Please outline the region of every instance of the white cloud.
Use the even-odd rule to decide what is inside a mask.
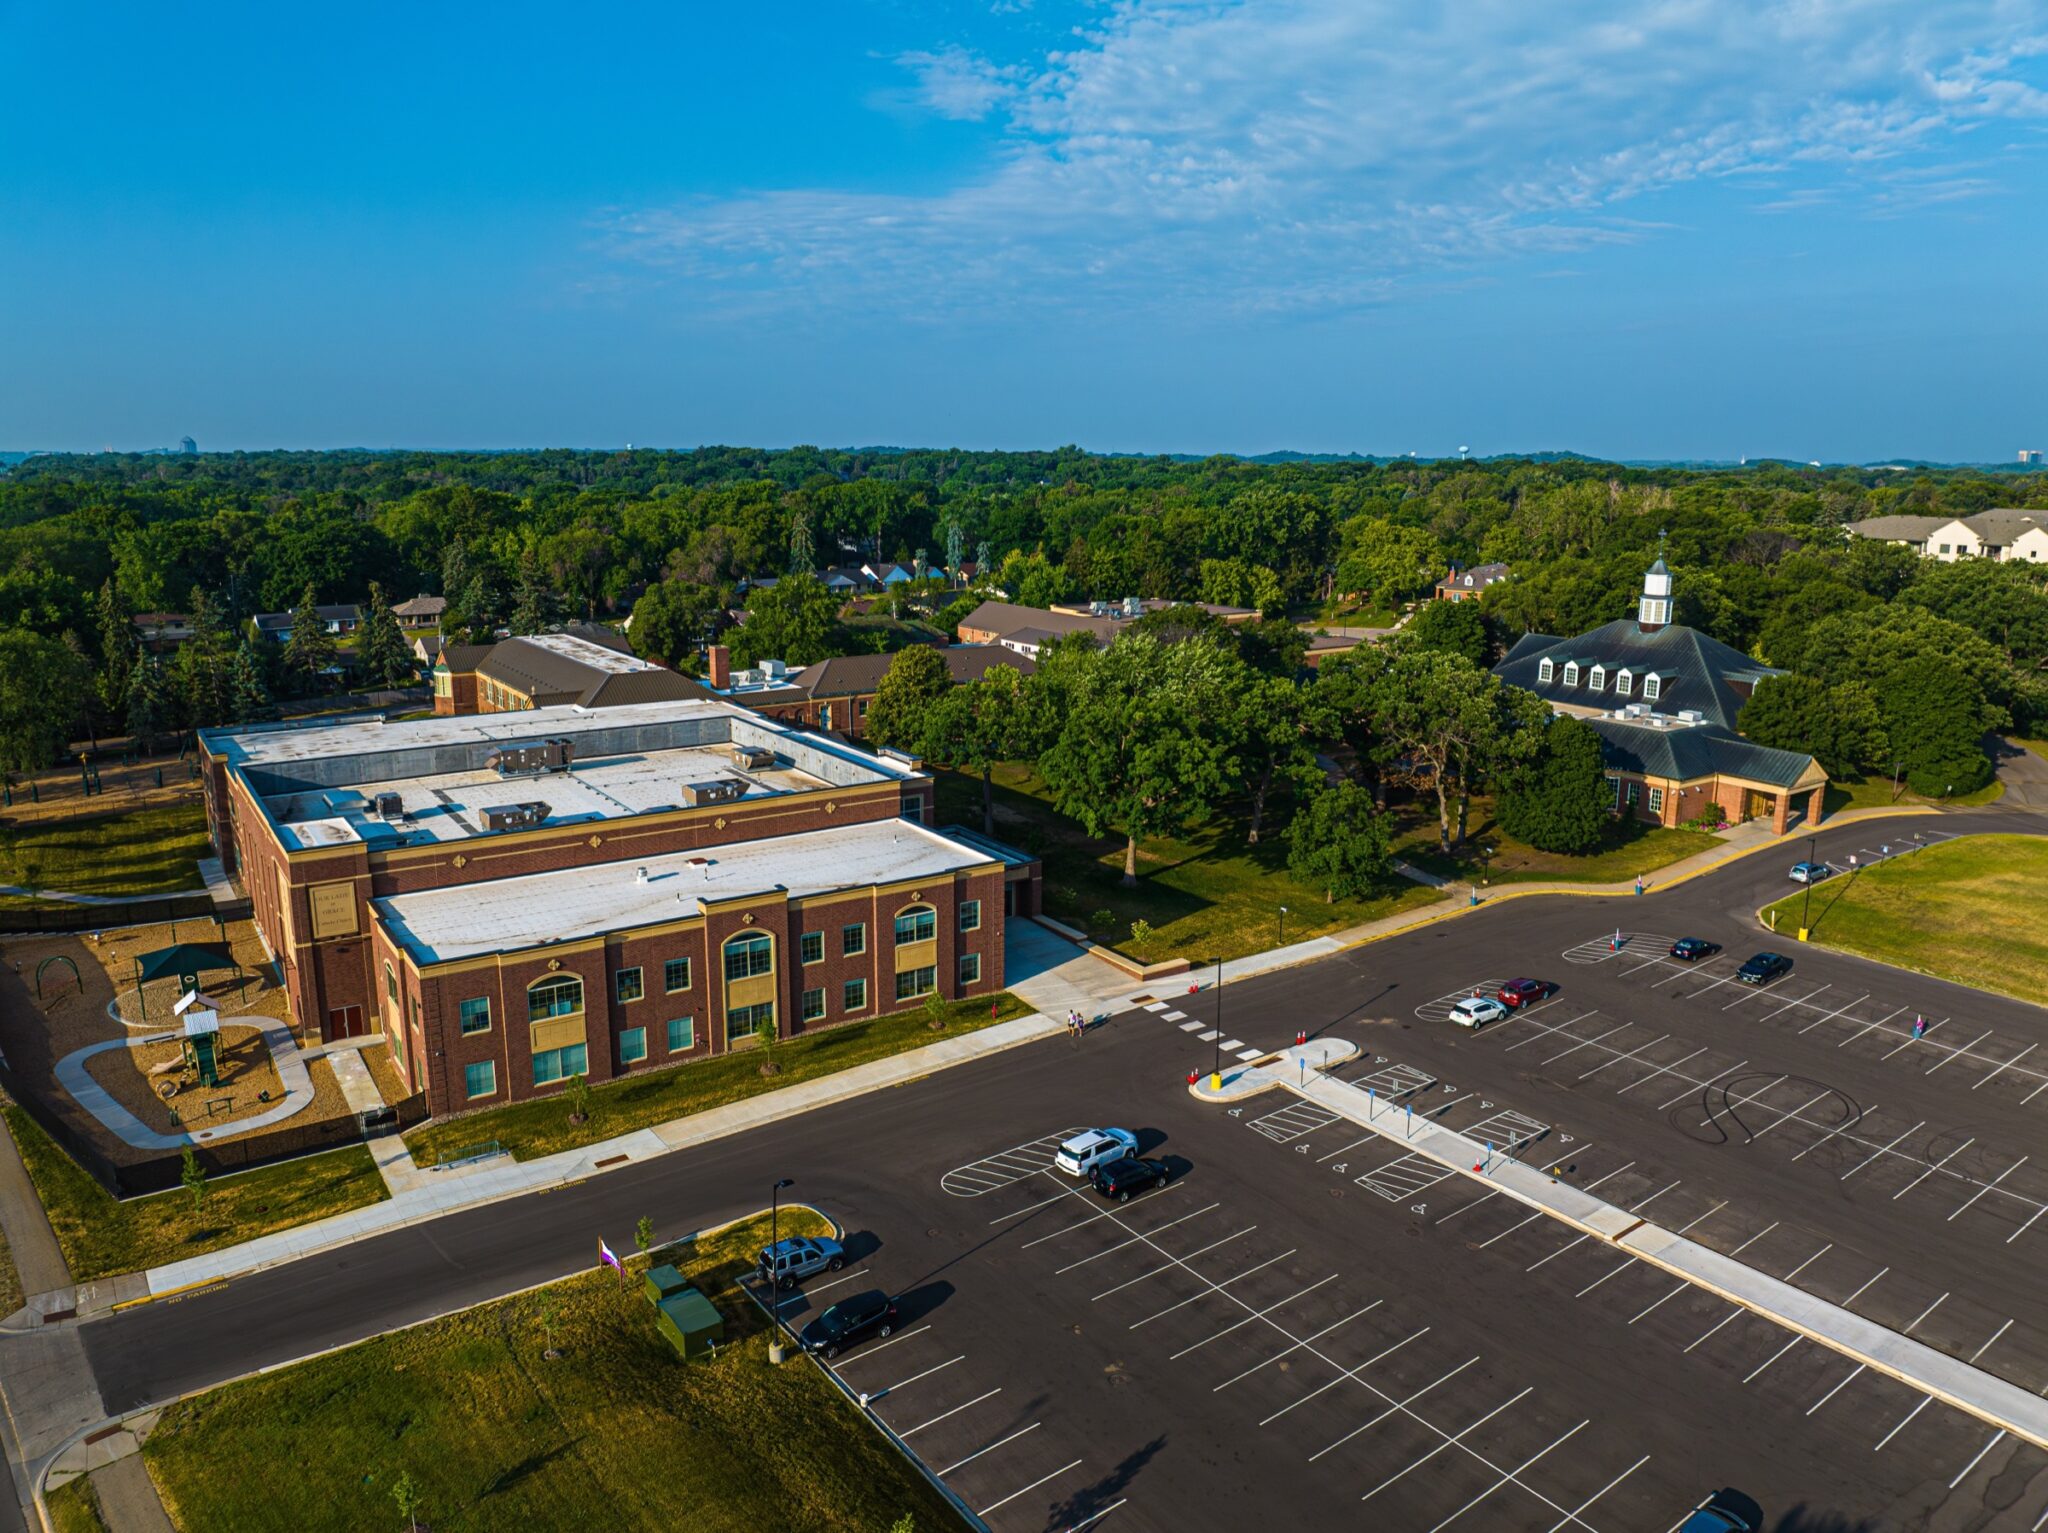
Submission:
[[[953,46],[903,56],[924,109],[948,118],[997,120],[1004,132],[985,174],[961,186],[882,195],[821,188],[641,210],[607,226],[616,255],[713,291],[729,312],[804,306],[942,316],[1017,307],[1093,311],[1194,303],[1247,313],[1320,312],[1378,301],[1407,283],[1447,280],[1455,269],[1530,252],[1551,256],[1659,234],[1642,200],[1690,183],[1792,174],[1801,186],[1764,207],[1781,212],[1828,197],[1886,214],[1977,194],[1995,184],[1978,175],[1934,174],[1915,184],[1889,172],[1941,158],[1988,120],[2048,120],[2048,95],[2034,81],[2048,52],[2048,0],[1645,0],[1624,9],[1587,0],[1258,0],[1257,4],[1127,0],[1054,53],[1003,65]]]

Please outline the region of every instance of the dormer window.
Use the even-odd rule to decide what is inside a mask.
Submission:
[[[1623,668],[1616,673],[1615,680],[1615,693],[1620,696],[1628,696],[1632,694],[1633,688],[1633,674],[1629,669]]]
[[[1555,671],[1553,659],[1546,657],[1540,660],[1538,668],[1538,677],[1539,683],[1546,684],[1553,683]]]
[[[1576,687],[1579,683],[1579,663],[1575,660],[1566,662],[1563,673],[1563,682],[1566,687]]]
[[[1607,676],[1607,672],[1604,665],[1595,664],[1589,674],[1589,684],[1590,690],[1597,693],[1605,691]]]
[[[1642,696],[1647,701],[1654,701],[1659,698],[1661,690],[1661,677],[1656,673],[1647,673],[1643,679]]]

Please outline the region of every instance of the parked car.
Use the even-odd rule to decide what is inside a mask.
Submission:
[[[1720,945],[1703,939],[1684,937],[1674,942],[1669,950],[1669,956],[1689,962],[1708,957],[1721,950]]]
[[[1055,1167],[1069,1175],[1079,1177],[1087,1176],[1096,1166],[1137,1154],[1139,1146],[1135,1135],[1120,1128],[1098,1128],[1084,1131],[1060,1144],[1054,1160]]]
[[[1792,969],[1793,965],[1790,959],[1782,955],[1770,952],[1762,952],[1755,955],[1738,969],[1736,978],[1745,984],[1762,985]]]
[[[1789,875],[1792,880],[1806,884],[1822,881],[1834,872],[1831,866],[1825,863],[1803,861],[1793,864]]]
[[[853,1295],[832,1305],[802,1328],[798,1340],[804,1350],[831,1359],[842,1350],[871,1334],[886,1338],[894,1328],[898,1313],[896,1305],[884,1291],[872,1290]]]
[[[1116,1160],[1098,1164],[1089,1174],[1090,1183],[1101,1196],[1126,1203],[1136,1194],[1167,1183],[1172,1175],[1169,1169],[1162,1161],[1128,1156]]]
[[[1496,998],[1511,1010],[1544,998],[1551,993],[1554,987],[1547,982],[1526,978],[1517,978],[1509,981],[1500,988]]]
[[[1505,1019],[1509,1013],[1507,1007],[1499,1001],[1490,997],[1474,996],[1460,1000],[1452,1006],[1449,1013],[1449,1020],[1462,1027],[1477,1028],[1488,1023]]]
[[[1763,1522],[1762,1508],[1751,1498],[1739,1491],[1725,1488],[1709,1496],[1680,1524],[1674,1533],[1759,1533]]]
[[[777,1288],[789,1288],[802,1279],[824,1270],[836,1271],[844,1266],[844,1250],[838,1242],[825,1238],[793,1237],[782,1240],[758,1253],[757,1263],[762,1276]]]

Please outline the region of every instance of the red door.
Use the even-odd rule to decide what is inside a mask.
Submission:
[[[328,1042],[363,1035],[367,1031],[361,1005],[349,1005],[332,1009],[328,1012],[326,1035]]]

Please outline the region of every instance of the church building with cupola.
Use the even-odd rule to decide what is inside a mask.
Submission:
[[[1694,821],[1716,804],[1730,823],[1766,817],[1781,835],[1797,821],[1818,825],[1828,777],[1812,756],[1755,744],[1738,734],[1738,714],[1761,679],[1781,673],[1692,628],[1674,622],[1673,577],[1660,556],[1645,575],[1634,618],[1612,622],[1572,639],[1529,633],[1516,642],[1494,670],[1499,679],[1537,694],[1557,712],[1583,717],[1599,734],[1616,810],[1668,826]]]

